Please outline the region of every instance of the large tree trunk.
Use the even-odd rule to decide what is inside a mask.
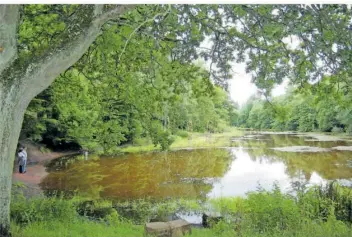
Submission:
[[[18,86],[15,81],[9,81],[1,76],[1,74],[15,59],[17,55],[16,38],[16,34],[19,15],[19,8],[15,5],[0,5],[0,87],[0,236],[10,236],[10,230],[9,215],[12,177],[13,163],[18,139],[22,123],[23,116],[17,116],[20,114],[25,112],[19,110],[19,91],[17,90]]]
[[[110,19],[116,18],[135,6],[116,6],[116,7],[104,12],[103,5],[94,5],[92,9],[87,7],[88,11],[92,10],[93,17],[90,22],[86,22],[79,32],[75,32],[76,36],[56,48],[51,49],[41,57],[20,66],[16,63],[17,50],[16,43],[16,32],[18,20],[18,7],[13,5],[0,5],[0,237],[6,237],[10,236],[10,203],[13,167],[16,149],[25,111],[30,101],[38,94],[49,86],[57,76],[78,61],[101,32],[101,26]]]
[[[16,85],[7,86],[3,84],[0,84],[0,160],[0,236],[9,236],[9,211],[11,192],[11,187],[12,175],[15,153],[19,135],[21,128],[25,106],[27,105],[19,103],[20,100],[19,91],[16,91]]]

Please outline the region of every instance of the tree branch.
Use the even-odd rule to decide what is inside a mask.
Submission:
[[[96,5],[94,14],[97,16],[95,20],[97,24],[103,24],[110,20],[112,20],[118,18],[124,13],[136,7],[138,5],[118,5],[115,7],[105,12],[103,12],[103,5]]]
[[[23,74],[22,78],[16,78],[24,81],[23,82],[21,87],[22,95],[25,99],[21,101],[30,101],[35,96],[50,85],[54,79],[80,59],[90,46],[101,33],[101,28],[104,23],[110,19],[117,18],[132,8],[130,5],[119,5],[113,9],[103,13],[103,5],[96,5],[93,12],[94,16],[92,21],[84,27],[80,26],[80,30],[73,39],[69,39],[63,42],[60,46],[50,49],[44,54],[32,60],[27,66],[22,69]]]
[[[19,19],[19,11],[20,5],[0,5],[0,73],[14,61],[17,55],[17,38],[16,36]]]
[[[148,19],[143,22],[136,28],[133,31],[129,36],[125,43],[124,47],[122,51],[119,56],[118,61],[119,63],[121,60],[121,58],[124,53],[129,42],[134,34],[144,25],[149,22],[151,22],[157,19],[157,17],[161,16],[161,17],[165,18],[167,15],[171,10],[171,5],[169,5],[168,9],[164,13],[160,13],[156,14],[153,18],[149,19]]]

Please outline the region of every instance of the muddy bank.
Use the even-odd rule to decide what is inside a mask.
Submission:
[[[16,190],[20,189],[26,197],[36,196],[42,194],[39,184],[42,178],[48,174],[46,171],[45,164],[50,161],[54,159],[66,156],[72,155],[79,154],[79,151],[69,151],[55,152],[53,151],[43,152],[40,150],[40,146],[30,143],[20,143],[27,147],[28,158],[27,163],[27,169],[26,167],[27,172],[23,174],[19,173],[18,168],[17,160],[15,160],[13,173],[12,178],[12,182]],[[21,185],[15,185],[19,183]]]

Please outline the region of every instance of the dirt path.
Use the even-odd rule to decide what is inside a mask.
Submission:
[[[27,168],[26,167],[27,172],[23,174],[19,173],[18,168],[17,162],[15,161],[14,169],[12,179],[13,184],[19,183],[24,184],[25,188],[21,189],[26,197],[29,197],[37,195],[41,195],[42,191],[39,186],[41,179],[45,177],[48,173],[46,171],[45,164],[51,160],[65,156],[72,155],[80,153],[76,151],[60,152],[48,152],[44,153],[40,151],[39,147],[31,144],[26,144],[27,150],[28,155]]]

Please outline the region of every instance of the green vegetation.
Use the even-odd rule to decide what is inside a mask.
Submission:
[[[309,236],[316,237],[350,237],[352,232],[351,224],[352,220],[351,212],[352,206],[352,191],[332,183],[324,187],[314,187],[297,191],[295,196],[284,194],[276,187],[271,191],[266,191],[259,188],[257,191],[249,193],[246,198],[223,198],[209,200],[214,210],[221,213],[224,219],[209,229],[193,229],[192,236],[215,236],[228,237],[243,236],[248,237],[252,236],[303,237]],[[160,217],[180,211],[186,212],[191,211],[199,213],[205,210],[203,206],[196,202],[188,200],[170,201],[165,201],[161,203],[151,203],[143,200],[132,202],[116,203],[109,201],[95,201],[78,198],[67,200],[60,198],[51,198],[26,200],[16,196],[11,207],[11,213],[12,221],[11,230],[14,237],[51,236],[65,237],[92,236],[132,236],[143,236],[143,223],[150,218]]]
[[[165,150],[174,142],[176,135],[188,139],[188,133],[197,132],[222,132],[230,125],[231,117],[231,111],[235,111],[235,105],[231,102],[227,93],[219,87],[215,86],[210,83],[208,74],[199,67],[189,64],[183,65],[177,62],[171,62],[167,59],[167,55],[160,55],[160,63],[151,65],[155,69],[155,74],[152,78],[132,68],[119,74],[125,78],[121,80],[111,79],[103,76],[93,79],[83,75],[98,73],[97,71],[91,71],[90,65],[80,70],[72,69],[59,78],[46,90],[37,96],[30,104],[26,112],[22,130],[22,139],[28,138],[37,142],[43,142],[52,146],[59,146],[75,144],[92,151],[102,151],[106,153],[115,153],[119,145],[130,144],[137,144],[143,141],[158,146]],[[140,64],[148,64],[144,59]],[[137,53],[143,53],[143,48]],[[127,53],[132,56],[132,51]]]
[[[269,102],[265,100],[255,97],[250,98],[240,111],[237,120],[234,124],[238,126],[259,129],[265,129],[286,130],[308,132],[314,131],[331,132],[344,132],[352,134],[352,105],[351,107],[352,94],[349,88],[351,81],[350,79],[337,84],[333,81],[336,80],[336,76],[326,76],[320,81],[318,85],[308,85],[303,89],[298,87],[296,88],[292,87],[285,95],[274,98]]]
[[[98,5],[50,5],[0,6],[0,34],[5,36],[0,47],[1,58],[0,63],[0,109],[2,113],[0,120],[0,163],[3,169],[1,173],[0,234],[8,237],[11,176],[16,144],[20,133],[20,125],[24,119],[21,138],[42,142],[55,147],[78,147],[105,153],[115,153],[119,145],[135,144],[142,140],[148,141],[164,150],[172,146],[183,147],[185,142],[176,137],[188,138],[191,132],[223,132],[229,124],[253,128],[308,131],[316,130],[351,133],[352,129],[349,85],[351,80],[351,9],[344,5],[161,5],[144,5],[130,6]],[[245,63],[247,72],[252,73],[255,84],[269,97],[273,87],[287,77],[295,87],[308,88],[304,95],[295,93],[281,100],[275,101],[269,106],[261,101],[249,104],[239,113],[225,92],[226,80],[231,78],[231,66],[233,62]],[[249,215],[246,220],[253,221],[255,226],[243,227],[254,235],[271,233]],[[289,227],[296,223],[296,211],[276,228],[291,234]],[[199,58],[211,61],[209,71],[193,64]],[[317,224],[326,233],[335,222],[333,217],[326,222]],[[60,222],[73,230],[75,221]],[[35,220],[25,227],[46,225]],[[216,145],[224,143],[223,138],[214,136]],[[233,232],[223,224],[223,233],[229,234]],[[312,223],[308,221],[300,226],[302,231]],[[205,39],[210,41],[209,47],[200,46]],[[343,236],[343,227],[339,224],[337,233]],[[298,43],[295,48],[289,42],[293,38]],[[56,78],[56,82],[48,89],[43,92]],[[26,112],[27,104],[34,98]],[[288,201],[293,211],[295,205]],[[87,220],[80,220],[83,227]],[[270,229],[275,222],[268,222]]]
[[[187,132],[183,131],[180,135],[180,131],[173,135],[173,142],[170,146],[170,149],[175,150],[183,148],[214,148],[231,146],[231,138],[240,136],[244,135],[244,131],[233,127],[227,127],[223,132],[219,133],[213,133],[205,132],[207,133],[191,132]],[[143,139],[139,139],[133,144],[128,144],[125,146],[120,146],[116,151],[118,152],[131,153],[151,151],[155,150],[159,150],[159,148],[154,146],[148,137]],[[184,136],[187,135],[187,137]]]

